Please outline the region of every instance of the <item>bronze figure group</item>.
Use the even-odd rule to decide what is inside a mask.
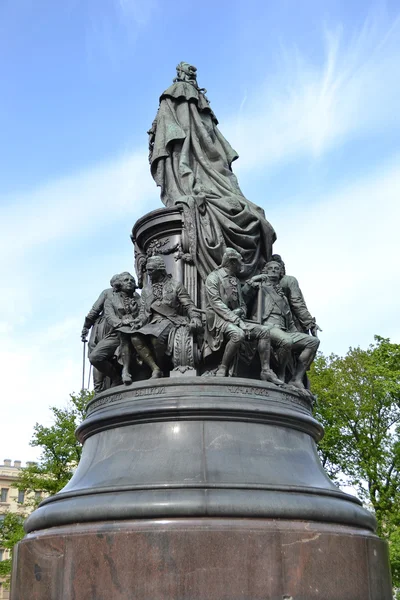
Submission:
[[[227,247],[220,266],[209,274],[205,283],[205,311],[197,308],[183,284],[167,274],[164,258],[157,255],[148,257],[145,271],[147,282],[139,296],[134,276],[125,272],[111,278],[111,287],[102,292],[85,319],[81,338],[85,340],[91,327],[88,356],[93,368],[94,389],[97,393],[111,386],[126,384],[148,377],[159,378],[178,370],[181,374],[188,370],[190,374],[206,374],[221,377],[238,375],[238,364],[249,365],[258,360],[260,366],[259,379],[281,386],[290,385],[302,391],[306,389],[306,374],[319,347],[318,326],[308,310],[297,280],[293,277],[286,275],[283,261],[277,255],[263,267],[262,271],[242,284],[239,277],[244,268],[241,254],[234,249]],[[183,347],[182,338],[196,346],[199,358],[197,363]],[[219,363],[208,371],[204,365],[215,363],[215,357]]]
[[[152,177],[161,189],[161,199],[168,211],[179,211],[182,217],[181,238],[166,235],[160,226],[152,233],[146,247],[135,242],[137,275],[142,292],[138,295],[135,278],[128,273],[115,274],[110,283],[112,287],[103,291],[86,317],[82,334],[83,341],[92,327],[87,353],[92,367],[95,392],[123,383],[128,385],[145,377],[158,378],[167,375],[202,375],[255,377],[280,386],[289,385],[303,392],[307,386],[306,374],[318,349],[318,326],[308,310],[297,280],[285,273],[285,265],[279,255],[272,255],[272,246],[276,236],[261,207],[255,205],[245,197],[232,170],[232,162],[239,157],[218,129],[218,121],[202,88],[197,84],[197,68],[182,61],[172,84],[161,96],[158,110],[149,132],[149,160]],[[196,298],[191,298],[184,284],[167,273],[164,255],[173,254],[186,264],[178,274]]]

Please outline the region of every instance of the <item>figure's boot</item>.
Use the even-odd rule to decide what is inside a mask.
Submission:
[[[156,363],[149,349],[139,336],[132,336],[131,339],[133,345],[140,358],[142,359],[144,363],[148,365],[152,371],[151,378],[159,378],[163,377],[162,372]]]
[[[100,372],[111,380],[111,388],[116,386],[121,385],[122,382],[120,374],[111,363],[107,360],[103,360],[95,363],[92,363],[94,367],[100,371]]]
[[[303,381],[304,377],[312,362],[315,356],[316,350],[312,348],[305,348],[300,354],[297,359],[297,362],[294,374],[289,383],[289,384],[299,388],[303,390],[305,389]]]
[[[131,355],[128,344],[126,342],[122,342],[120,347],[121,353],[120,355],[123,367],[122,370],[122,380],[125,385],[130,385],[132,382],[132,377],[129,370],[130,365]]]
[[[258,346],[258,350],[260,359],[261,367],[260,379],[263,381],[267,381],[273,383],[277,385],[283,385],[284,382],[277,377],[270,367],[270,338],[259,339]]]
[[[103,391],[104,389],[104,385],[105,375],[99,371],[96,367],[93,366],[93,383],[95,395]]]
[[[278,378],[285,383],[286,369],[291,350],[284,346],[278,346],[275,350],[278,364],[277,373]]]
[[[229,367],[232,361],[235,357],[240,347],[240,342],[239,344],[230,340],[229,340],[226,345],[222,360],[220,365],[217,370],[216,375],[217,376],[225,377],[227,375]]]

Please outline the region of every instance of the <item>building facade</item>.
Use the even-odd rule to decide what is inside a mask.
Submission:
[[[32,499],[32,493],[28,498],[24,491],[19,490],[13,486],[16,482],[20,471],[22,467],[21,461],[17,460],[12,461],[6,458],[0,466],[0,521],[3,520],[6,513],[11,512],[22,515],[26,515],[32,511],[32,506],[25,504],[28,499]],[[9,596],[9,591],[4,584],[4,580],[0,580],[0,600],[8,600]],[[9,552],[0,546],[0,561],[4,560],[9,558]],[[41,492],[36,492],[37,498],[41,497]]]

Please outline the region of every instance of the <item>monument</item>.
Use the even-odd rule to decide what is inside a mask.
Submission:
[[[139,295],[134,277],[129,272],[115,275],[86,318],[82,337],[92,328],[89,358],[96,369],[95,392],[76,435],[83,444],[82,458],[72,479],[60,493],[44,500],[26,522],[26,537],[17,547],[12,586],[12,600],[204,600],[388,600],[392,597],[386,544],[375,535],[375,519],[356,498],[339,490],[327,477],[318,459],[316,444],[324,432],[312,413],[314,400],[306,374],[319,347],[318,326],[309,311],[296,278],[286,274],[282,258],[271,253],[276,236],[262,209],[244,197],[230,166],[238,156],[217,128],[218,123],[203,89],[198,87],[196,67],[180,62],[174,83],[161,95],[159,109],[149,132],[150,168],[165,206],[138,219],[132,230]]]

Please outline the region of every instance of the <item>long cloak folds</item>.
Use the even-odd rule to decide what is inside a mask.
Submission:
[[[192,84],[182,81],[175,83],[162,94],[158,113],[150,131],[151,141],[150,163],[152,176],[161,190],[161,200],[168,207],[180,204],[183,208],[185,226],[189,241],[189,251],[203,279],[220,264],[226,247],[233,247],[242,254],[244,262],[243,278],[248,278],[257,272],[265,261],[269,260],[276,236],[262,209],[245,198],[231,169],[231,164],[238,156],[217,128],[217,120],[204,94]]]

